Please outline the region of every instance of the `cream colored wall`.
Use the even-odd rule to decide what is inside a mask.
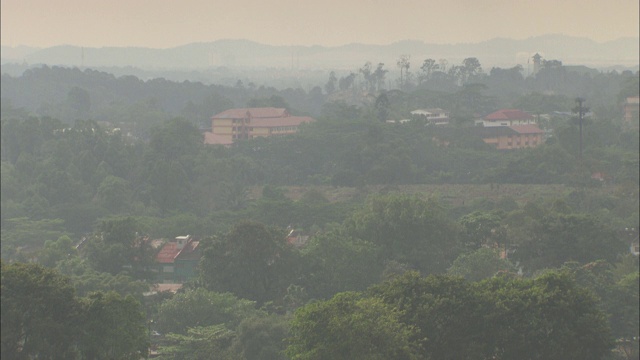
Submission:
[[[213,119],[212,121],[212,125],[215,126],[233,126],[232,119]]]
[[[267,128],[260,128],[254,127],[250,134],[256,136],[261,136],[268,135],[269,133],[269,129]]]
[[[212,131],[214,134],[218,134],[222,135],[227,134],[232,134],[232,127],[213,127]]]
[[[233,124],[231,119],[212,119],[212,133],[220,135],[232,134],[232,128]]]

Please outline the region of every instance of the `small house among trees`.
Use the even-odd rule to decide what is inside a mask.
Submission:
[[[158,275],[155,276],[158,283],[182,283],[196,276],[197,272],[196,269],[200,260],[201,255],[199,245],[199,241],[193,239],[189,234],[185,236],[179,236],[172,240],[164,244],[156,256],[154,266],[151,271]]]
[[[427,109],[418,109],[411,112],[412,118],[418,120],[425,120],[426,124],[439,125],[448,125],[450,120],[449,116],[449,112],[439,108],[429,108]]]

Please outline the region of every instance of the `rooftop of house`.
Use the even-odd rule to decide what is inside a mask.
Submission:
[[[256,118],[282,118],[290,116],[286,109],[282,108],[264,107],[262,108],[238,108],[226,110],[213,116],[212,119],[233,119]]]
[[[529,120],[533,119],[533,116],[527,113],[517,109],[501,109],[486,116],[482,119],[489,121],[520,120]]]
[[[184,247],[181,252],[177,255],[175,259],[184,260],[197,260],[200,258],[199,245],[199,241],[189,241]]]
[[[440,108],[427,108],[425,109],[417,109],[413,111],[411,111],[411,114],[421,115],[422,114],[432,114],[437,113],[435,114],[445,113],[446,111]]]
[[[178,237],[174,240],[169,241],[165,243],[155,257],[156,262],[163,264],[170,264],[174,263],[176,259],[185,260],[194,260],[199,258],[198,246],[200,242],[194,240],[189,236],[187,237]],[[180,247],[180,240],[186,242]]]
[[[180,253],[181,249],[178,249],[178,244],[174,241],[169,241],[163,246],[156,256],[156,262],[163,263],[173,263],[176,256]]]

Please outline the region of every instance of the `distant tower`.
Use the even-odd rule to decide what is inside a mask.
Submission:
[[[532,57],[533,59],[533,75],[536,75],[540,69],[541,67],[541,62],[542,56],[537,53]]]

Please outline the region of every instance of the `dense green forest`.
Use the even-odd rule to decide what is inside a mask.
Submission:
[[[630,359],[638,357],[638,257],[628,249],[639,234],[639,134],[622,121],[622,103],[627,96],[638,95],[638,73],[594,73],[548,61],[535,77],[523,77],[521,68],[483,70],[475,57],[450,67],[426,58],[419,68],[403,58],[403,75],[391,90],[384,65],[366,64],[343,78],[328,73],[328,81],[309,90],[268,88],[240,82],[234,87],[119,77],[97,71],[50,67],[27,70],[21,77],[2,75],[1,156],[2,358],[137,359],[152,354],[169,359]],[[318,119],[291,136],[243,140],[229,147],[203,145],[203,133],[212,115],[232,107],[285,106],[292,114],[311,115]],[[474,118],[504,107],[524,109],[537,116],[549,136],[544,144],[532,149],[500,151],[485,144],[475,133]],[[155,251],[145,239],[171,239],[188,233],[201,241],[202,254],[197,275],[176,292],[149,293]],[[408,118],[410,111],[423,107],[449,108],[453,122],[447,127],[429,126],[419,121],[391,124],[383,120]],[[591,111],[584,124],[583,155],[579,153],[579,129],[572,113],[577,95],[586,98]],[[310,236],[303,246],[293,246],[284,241],[291,228]]]

